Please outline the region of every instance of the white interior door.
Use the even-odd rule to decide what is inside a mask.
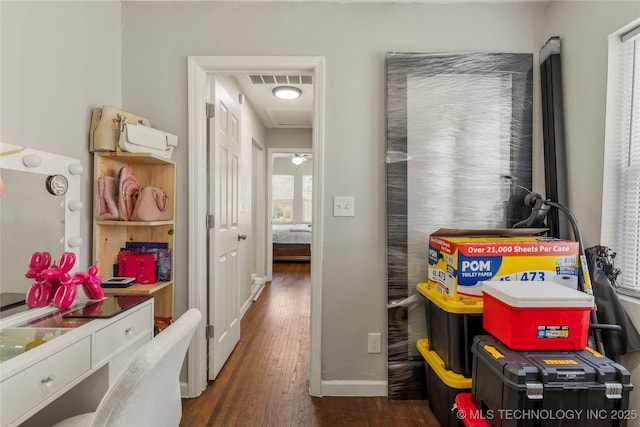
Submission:
[[[240,338],[239,265],[239,244],[241,237],[239,230],[239,171],[241,147],[239,134],[240,124],[239,107],[216,79],[213,98],[215,109],[214,117],[210,119],[209,134],[209,199],[208,204],[209,214],[213,213],[213,227],[209,229],[209,258],[208,262],[209,298],[209,321],[213,328],[213,338],[209,340],[209,353],[208,379],[215,379]]]

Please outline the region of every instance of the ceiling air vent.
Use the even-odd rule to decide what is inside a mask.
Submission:
[[[311,85],[313,82],[312,76],[306,75],[249,75],[249,78],[252,84],[296,84]]]

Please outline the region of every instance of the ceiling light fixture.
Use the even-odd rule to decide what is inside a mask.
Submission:
[[[273,95],[281,99],[285,99],[289,100],[296,99],[301,96],[302,92],[299,88],[291,86],[278,86],[273,89]]]

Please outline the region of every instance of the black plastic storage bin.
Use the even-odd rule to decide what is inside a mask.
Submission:
[[[425,308],[427,336],[430,349],[436,352],[444,362],[447,369],[461,374],[470,379],[472,371],[472,357],[471,348],[474,336],[486,334],[483,328],[483,298],[466,297],[454,298],[438,293],[435,285],[431,283],[421,283],[416,286],[419,293],[426,298]]]
[[[464,427],[463,422],[458,418],[457,413],[454,409],[455,401],[456,396],[460,393],[469,392],[471,389],[471,378],[466,378],[462,375],[446,369],[442,360],[434,351],[430,350],[428,340],[424,339],[419,339],[416,344],[418,349],[425,361],[425,366],[428,400],[429,406],[435,417],[442,427]]]
[[[476,406],[493,426],[546,426],[624,426],[628,420],[637,418],[638,414],[628,410],[629,394],[633,387],[630,381],[630,374],[623,366],[590,349],[574,351],[554,350],[524,351],[511,350],[494,337],[488,336],[476,336],[472,347],[473,357],[472,394]]]

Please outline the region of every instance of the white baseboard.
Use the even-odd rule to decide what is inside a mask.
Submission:
[[[264,289],[265,287],[264,283],[260,285],[260,286],[254,294],[253,299],[253,301],[257,301],[257,300]]]
[[[382,396],[386,397],[388,395],[387,391],[388,381],[346,381],[338,380],[336,381],[322,381],[322,396],[329,396],[356,397],[377,397]],[[189,396],[187,384],[186,382],[181,381],[180,386],[182,398],[194,398],[199,396]]]
[[[369,381],[347,380],[325,381],[327,380],[321,382],[323,396],[340,396],[365,397],[388,396],[387,389],[388,384],[387,381]]]
[[[244,303],[241,307],[239,315],[240,319],[242,319],[252,303],[253,303],[253,298],[250,296]]]

